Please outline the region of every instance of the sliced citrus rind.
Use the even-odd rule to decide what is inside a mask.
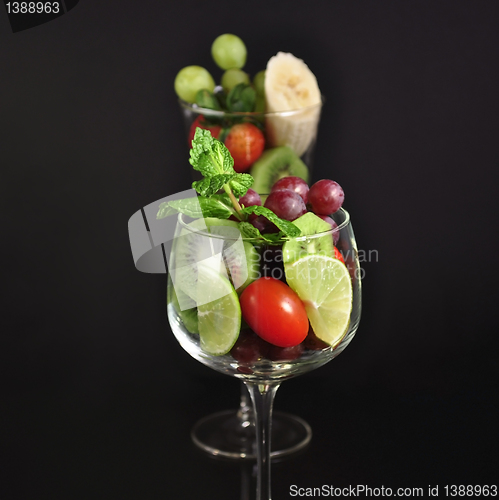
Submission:
[[[195,334],[199,334],[198,321],[198,313],[196,307],[191,308],[182,310],[180,307],[179,301],[177,297],[177,293],[173,286],[171,289],[171,300],[174,307],[183,323],[185,328],[191,333]],[[183,293],[179,288],[178,295]]]
[[[287,283],[298,295],[303,302],[311,325],[317,337],[334,348],[342,340],[348,329],[352,307],[353,292],[352,285],[348,269],[341,261],[327,256],[314,254],[303,257],[290,264],[285,264],[285,271]]]

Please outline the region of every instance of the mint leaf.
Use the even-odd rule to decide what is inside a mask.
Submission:
[[[282,241],[285,236],[283,232],[262,234],[259,230],[250,223],[246,222],[240,222],[238,226],[243,238],[258,240],[263,240],[269,243],[276,243]]]
[[[239,198],[244,195],[254,182],[254,178],[250,174],[244,173],[239,173],[232,177],[230,181],[229,180],[229,185],[233,192],[235,196]]]
[[[192,186],[200,195],[205,196],[211,196],[218,192],[223,186],[233,178],[235,174],[220,174],[210,177],[206,177],[202,180],[193,182]]]
[[[225,193],[222,193],[211,196],[211,198],[215,199],[221,203],[223,203],[232,209],[233,209],[231,201],[229,196]]]
[[[232,206],[228,206],[222,201],[218,199],[214,198],[205,198],[199,197],[201,209],[205,218],[210,217],[218,218],[223,219],[227,219],[231,216],[236,214],[236,212]]]
[[[195,103],[199,106],[203,108],[216,110],[220,110],[222,109],[218,100],[213,93],[206,89],[202,89],[197,92],[195,99]]]
[[[256,96],[255,90],[249,85],[245,83],[240,83],[232,88],[227,96],[226,104],[228,111],[235,112],[249,112],[254,111]]]
[[[227,97],[222,88],[215,93],[215,97],[216,97],[219,103],[222,110],[226,109],[226,99]]]
[[[262,238],[262,235],[259,230],[250,223],[248,222],[241,222],[237,225],[240,231],[243,238],[254,239],[258,239]]]
[[[226,219],[235,214],[235,210],[229,206],[225,204],[223,199],[217,198],[207,198],[199,196],[166,202],[161,203],[156,218],[161,219],[179,212],[193,218],[213,217],[222,219]]]
[[[299,228],[291,222],[282,219],[276,216],[272,211],[265,207],[255,205],[243,208],[241,212],[244,214],[251,214],[262,215],[266,217],[269,221],[273,223],[277,226],[279,230],[283,232],[285,236],[290,237],[295,237],[300,236],[301,232]]]
[[[268,233],[261,236],[268,242],[271,243],[275,243],[282,242],[282,240],[286,238],[285,234],[281,231],[277,232],[279,233]]]
[[[217,140],[211,135],[210,131],[202,129],[198,127],[192,141],[192,148],[190,151],[190,162],[194,169],[200,171],[204,177],[211,177],[220,174],[235,174],[233,167],[234,162],[228,150],[224,144]]]

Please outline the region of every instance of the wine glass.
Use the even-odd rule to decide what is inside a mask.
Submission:
[[[255,424],[258,472],[257,481],[257,500],[271,499],[271,444],[272,410],[275,393],[283,381],[321,366],[340,354],[351,341],[359,325],[361,306],[361,292],[360,269],[355,239],[349,215],[343,208],[331,216],[337,225],[335,229],[310,236],[302,236],[275,243],[271,255],[275,256],[274,276],[263,276],[248,284],[248,273],[244,273],[248,245],[261,253],[268,250],[268,245],[242,238],[236,226],[205,227],[204,218],[192,221],[184,215],[179,215],[170,257],[167,296],[168,317],[173,332],[179,343],[191,356],[211,368],[242,380],[249,392],[253,406]],[[269,313],[270,296],[256,294],[256,300],[246,301],[252,286],[261,280],[294,290],[306,311],[311,327],[305,339],[293,347],[278,346],[249,330],[245,325],[241,329],[241,303],[244,321],[251,325],[261,325]],[[326,254],[328,249],[332,250],[333,233],[337,253]],[[242,354],[237,350],[244,342],[249,351]],[[284,273],[280,276],[278,271],[284,267]],[[268,255],[264,257],[268,265],[270,259]]]
[[[309,183],[312,176],[313,158],[315,150],[318,129],[322,107],[324,103],[324,96],[321,102],[315,105],[292,110],[277,112],[256,111],[252,112],[231,112],[204,108],[179,99],[179,105],[182,113],[187,140],[186,144],[189,149],[197,126],[210,130],[214,137],[225,141],[233,126],[245,123],[255,125],[261,132],[260,152],[263,151],[263,158],[283,147],[290,149],[280,156],[276,153],[276,159],[272,158],[268,163],[274,163],[270,177],[267,172],[261,177],[253,168],[254,162],[262,163],[262,156],[249,151],[247,157],[239,159],[235,158],[235,171],[247,171],[255,177],[255,190],[262,194],[268,193],[274,182],[282,177],[297,175]],[[199,180],[199,172],[191,169],[193,180]],[[222,89],[217,87],[215,92]]]
[[[325,100],[323,96],[321,102],[316,105],[294,110],[279,112],[231,112],[208,109],[179,99],[179,105],[182,113],[187,140],[186,145],[190,148],[195,129],[199,126],[209,129],[216,138],[229,131],[233,125],[241,123],[255,124],[262,131],[264,139],[263,154],[257,160],[257,165],[261,165],[263,160],[272,164],[270,175],[267,168],[253,167],[252,157],[247,161],[252,162],[247,171],[255,177],[255,183],[252,187],[260,194],[265,195],[279,178],[287,176],[298,176],[310,183],[312,176],[313,162],[320,116]],[[250,397],[245,385],[240,383],[240,403],[237,409],[220,411],[200,419],[192,429],[191,436],[194,443],[207,453],[234,459],[255,457],[255,427]],[[308,423],[298,416],[283,412],[275,412],[273,424],[273,442],[272,457],[281,457],[303,449],[311,441],[312,431]],[[198,171],[191,169],[193,180],[200,180],[200,175]],[[221,87],[217,87],[214,92],[221,91]]]

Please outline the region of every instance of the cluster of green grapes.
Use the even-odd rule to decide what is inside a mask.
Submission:
[[[229,111],[256,111],[263,112],[265,108],[265,95],[264,90],[265,70],[258,72],[251,82],[249,74],[242,70],[246,62],[247,52],[245,44],[239,37],[233,34],[222,34],[216,38],[211,47],[211,54],[216,64],[224,71],[221,77],[220,86],[216,86],[215,81],[210,72],[201,66],[193,65],[185,67],[176,75],[174,86],[177,97],[189,103],[195,103],[201,107]]]

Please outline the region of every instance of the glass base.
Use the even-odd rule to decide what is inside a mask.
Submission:
[[[250,422],[241,420],[236,410],[227,410],[208,415],[196,423],[191,433],[191,437],[194,443],[200,448],[211,455],[234,459],[256,459],[255,438],[255,428]],[[302,449],[311,441],[312,431],[309,425],[299,417],[286,413],[274,411],[272,419],[271,454],[272,458],[282,457],[296,452]]]

